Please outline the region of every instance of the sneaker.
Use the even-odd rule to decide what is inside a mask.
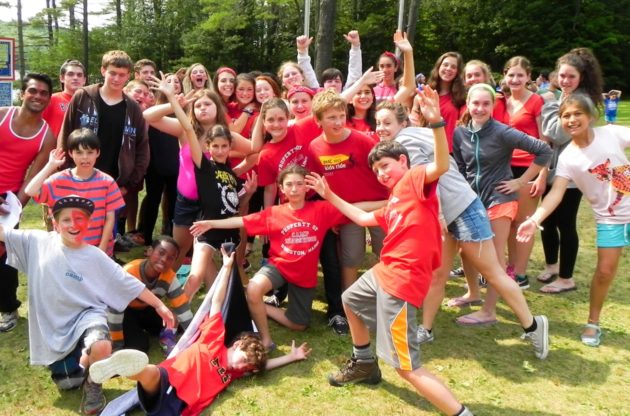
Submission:
[[[132,249],[132,244],[126,240],[119,234],[117,234],[115,239],[114,246],[114,251],[117,252],[128,252]]]
[[[487,283],[488,285],[486,278],[485,279],[482,275],[478,275],[478,284],[480,288],[487,288]]]
[[[265,297],[264,302],[266,304],[278,308],[282,305],[281,304],[279,300],[275,295],[273,295]]]
[[[337,373],[328,375],[328,380],[330,385],[338,387],[353,383],[378,384],[381,380],[381,372],[376,359],[370,360],[358,360],[354,357],[351,357]]]
[[[246,272],[250,270],[251,269],[251,265],[249,261],[246,259],[244,259],[242,263],[243,270]]]
[[[146,367],[149,361],[147,355],[142,351],[130,349],[126,349],[115,352],[108,358],[93,363],[89,368],[89,377],[85,384],[94,384],[98,383],[99,388],[102,383],[116,376],[128,377],[139,373]]]
[[[543,315],[535,316],[534,318],[537,324],[537,328],[535,331],[523,334],[521,337],[523,339],[529,339],[533,345],[536,357],[542,360],[546,358],[548,354],[549,350],[548,321],[547,317]]]
[[[15,328],[17,324],[19,316],[17,309],[12,312],[0,312],[0,332],[8,332]]]
[[[172,329],[165,328],[160,331],[159,338],[159,344],[163,351],[166,357],[168,357],[176,345],[176,340],[175,333]]]
[[[461,267],[451,270],[450,275],[451,278],[463,277],[464,276],[464,272],[463,267]]]
[[[433,332],[429,332],[428,330],[421,326],[419,326],[417,332],[417,338],[418,342],[420,345],[434,341],[434,336]]]
[[[458,415],[460,416],[474,416],[474,414],[466,407],[464,407],[463,411]]]
[[[336,334],[342,336],[348,335],[349,331],[349,326],[347,320],[344,316],[338,314],[332,316],[329,320],[328,326],[331,327]]]
[[[83,393],[81,401],[80,410],[84,415],[97,415],[102,411],[106,404],[106,399],[102,391],[102,385],[95,383],[88,377],[83,384]]]
[[[517,283],[522,290],[528,289],[530,287],[529,282],[528,276],[526,275],[516,275],[515,278],[516,283]]]

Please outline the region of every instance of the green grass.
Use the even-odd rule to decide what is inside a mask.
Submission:
[[[533,278],[543,269],[544,261],[539,241],[535,246],[529,268],[533,288],[524,292],[534,314],[546,314],[550,320],[551,350],[547,361],[536,360],[529,344],[518,339],[522,331],[510,310],[500,302],[498,309],[499,324],[489,328],[460,328],[453,323],[460,310],[443,307],[435,323],[436,341],[422,348],[422,358],[426,367],[446,382],[460,400],[467,404],[478,415],[542,416],[571,414],[584,415],[628,415],[630,384],[630,305],[629,258],[627,250],[604,308],[602,327],[605,333],[602,346],[590,349],[580,343],[579,334],[588,314],[588,293],[596,259],[594,223],[588,203],[583,200],[578,221],[581,244],[575,274],[579,290],[559,296],[542,295],[537,290],[541,285]],[[439,414],[428,402],[420,397],[388,367],[383,366],[383,382],[377,386],[354,386],[334,389],[327,384],[326,376],[346,360],[351,350],[350,338],[335,336],[326,325],[323,294],[320,286],[314,308],[312,327],[302,333],[293,333],[271,323],[272,334],[281,352],[286,352],[292,339],[308,342],[313,348],[311,359],[263,375],[236,381],[204,414],[227,415],[430,415]],[[0,415],[74,415],[79,407],[80,391],[58,392],[45,368],[28,366],[27,308],[25,303],[20,309],[20,323],[14,331],[0,335]],[[25,212],[21,228],[40,228],[39,208],[30,203]],[[106,383],[105,394],[111,399],[133,386],[127,381],[116,379]],[[448,281],[447,298],[463,294],[463,279]],[[630,126],[630,102],[623,102],[619,110],[619,122]],[[21,275],[19,293],[21,299],[26,299],[26,279]],[[153,348],[152,362],[160,361],[160,353]],[[125,259],[141,255],[138,250]],[[252,264],[258,264],[257,256]]]

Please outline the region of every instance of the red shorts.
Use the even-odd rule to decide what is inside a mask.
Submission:
[[[487,211],[490,221],[498,219],[502,217],[506,217],[513,221],[516,217],[518,210],[518,201],[512,201],[492,206]]]

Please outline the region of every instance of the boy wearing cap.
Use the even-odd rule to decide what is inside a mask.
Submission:
[[[175,320],[169,309],[138,280],[130,276],[118,265],[99,249],[86,243],[84,239],[88,226],[89,218],[94,210],[94,203],[88,199],[76,196],[69,196],[57,200],[53,207],[53,223],[57,232],[5,229],[0,225],[0,241],[6,243],[7,263],[28,275],[29,329],[30,359],[32,365],[47,365],[51,371],[53,380],[60,389],[71,389],[83,384],[83,394],[81,409],[85,414],[97,414],[106,405],[100,384],[96,384],[84,376],[89,365],[110,356],[112,347],[106,321],[106,307],[122,310],[134,299],[138,298],[153,307],[171,328]]]

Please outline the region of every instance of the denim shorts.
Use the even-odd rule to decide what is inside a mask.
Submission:
[[[176,200],[173,222],[174,225],[179,226],[190,227],[199,217],[201,211],[201,207],[199,201],[186,198],[178,192]]]
[[[630,223],[624,224],[603,224],[597,223],[597,239],[596,243],[598,248],[613,248],[629,246],[630,244]]]
[[[478,242],[492,239],[494,235],[490,223],[486,210],[479,198],[476,198],[464,211],[447,226],[449,233],[453,236],[455,240],[466,242]]]

